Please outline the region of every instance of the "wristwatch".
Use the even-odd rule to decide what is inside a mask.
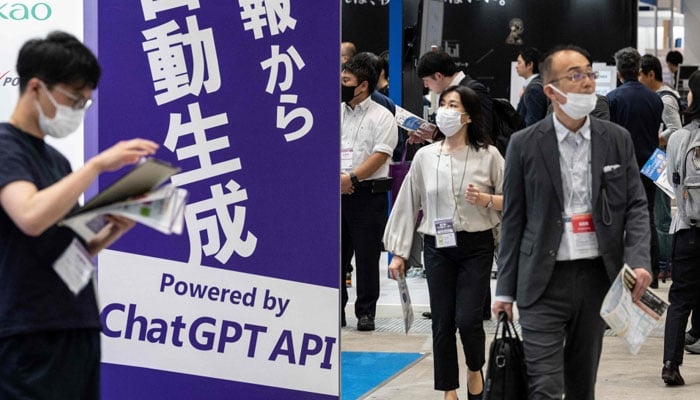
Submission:
[[[357,186],[359,184],[359,180],[358,179],[353,172],[349,172],[350,179],[353,187]]]
[[[486,208],[490,209],[493,208],[494,205],[493,200],[493,195],[490,195],[490,197],[489,201],[486,206]]]

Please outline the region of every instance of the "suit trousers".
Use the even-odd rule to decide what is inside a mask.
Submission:
[[[596,378],[605,330],[605,324],[599,314],[602,302],[611,284],[601,258],[556,262],[552,276],[542,296],[530,306],[519,308],[520,322],[529,379],[529,400],[561,400],[565,392],[567,400],[594,400]]]
[[[468,369],[477,372],[485,364],[485,334],[483,328],[483,312],[486,295],[489,291],[490,272],[493,260],[494,241],[492,230],[478,232],[460,232],[456,233],[457,247],[435,248],[435,236],[424,235],[424,251],[425,267],[429,292],[433,335],[434,371],[434,389],[445,391],[459,388],[459,369],[455,334],[458,329]]]
[[[376,304],[380,294],[379,273],[379,261],[382,249],[382,237],[387,220],[388,206],[388,193],[371,193],[370,189],[365,187],[357,187],[353,194],[341,196],[341,266],[346,267],[355,255],[356,289],[355,313],[358,318],[365,315],[375,316],[376,310]],[[343,272],[341,276],[342,300],[343,311],[348,301],[347,289]]]
[[[680,365],[683,361],[685,331],[690,312],[696,308],[700,301],[700,228],[683,229],[676,232],[673,237],[672,263],[673,267],[671,272],[673,281],[669,291],[669,300],[670,304],[667,312],[664,337],[664,361],[673,361]],[[699,328],[693,325],[694,330]],[[690,243],[693,238],[695,243]]]

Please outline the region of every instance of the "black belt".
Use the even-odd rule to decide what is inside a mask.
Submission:
[[[365,180],[361,181],[354,186],[356,189],[369,190],[370,192],[375,194],[380,193],[385,193],[391,191],[392,181],[392,177],[382,178],[369,180]]]
[[[361,181],[354,187],[366,188],[370,188],[372,187],[374,182],[378,180],[363,180],[365,181]]]

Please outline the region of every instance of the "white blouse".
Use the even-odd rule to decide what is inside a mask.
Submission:
[[[501,222],[499,212],[479,205],[468,203],[464,197],[469,184],[476,186],[482,193],[502,194],[504,159],[495,147],[481,148],[477,151],[471,145],[452,154],[441,154],[442,140],[421,148],[415,155],[409,171],[404,180],[386,226],[383,239],[386,250],[403,258],[408,258],[418,213],[422,208],[423,217],[417,229],[421,234],[436,235],[434,221],[438,219],[451,218],[453,222],[455,231],[479,232],[493,228]]]

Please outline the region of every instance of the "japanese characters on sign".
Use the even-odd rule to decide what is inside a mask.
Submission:
[[[221,182],[209,186],[210,198],[187,205],[186,218],[190,247],[189,263],[199,264],[203,256],[213,257],[221,264],[227,263],[234,254],[249,258],[255,251],[258,238],[245,228],[247,191],[234,178],[235,172],[244,169],[243,163],[239,157],[217,162],[212,161],[212,152],[230,148],[231,144],[228,136],[211,137],[210,129],[229,125],[229,118],[226,112],[208,116],[197,101],[187,105],[187,109],[180,113],[171,113],[164,146],[176,154],[178,160],[193,159],[199,164],[198,168],[184,171],[172,177],[173,185],[182,186],[217,177]],[[155,104],[162,106],[190,95],[199,97],[219,91],[221,83],[214,30],[210,27],[200,27],[196,13],[201,7],[199,0],[141,0],[144,20],[159,24],[142,31],[143,39],[142,48],[147,57],[153,83]],[[305,62],[293,44],[282,50],[278,44],[272,44],[269,51],[270,57],[260,61],[260,70],[267,73],[266,94],[279,96],[278,107],[270,112],[276,116],[276,125],[287,142],[299,140],[312,130],[314,119],[312,112],[299,104],[303,102],[294,91],[294,73],[305,68]],[[270,36],[275,37],[295,28],[297,22],[291,15],[290,1],[238,0],[244,31],[250,31],[256,41]],[[185,21],[160,20],[160,12],[185,6],[192,14],[185,17]],[[202,244],[202,234],[208,239]],[[191,58],[189,70],[186,59]]]

